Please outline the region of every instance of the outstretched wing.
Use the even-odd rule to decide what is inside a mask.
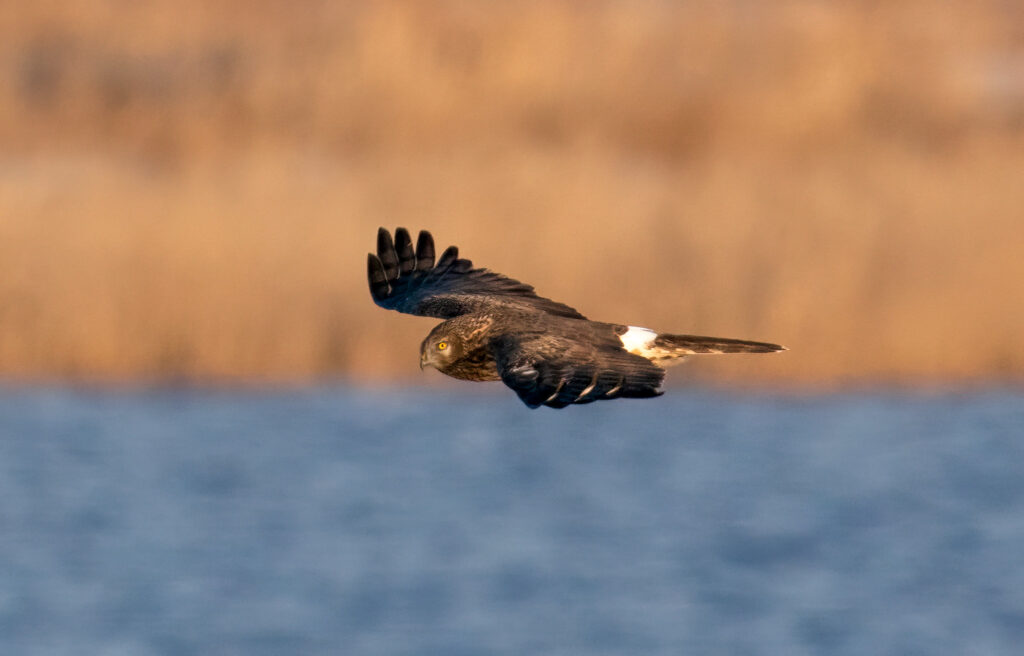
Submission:
[[[504,383],[515,391],[521,400],[533,409],[543,405],[555,408],[621,397],[644,398],[662,395],[660,387],[666,371],[644,358],[627,352],[613,344],[592,343],[560,335],[529,334],[525,335],[506,335],[495,341],[493,348],[500,376]]]
[[[474,268],[470,260],[458,258],[458,247],[452,246],[445,250],[436,264],[433,238],[428,231],[420,231],[415,250],[408,232],[403,228],[396,229],[394,242],[386,228],[379,228],[377,240],[377,254],[368,254],[368,278],[371,295],[378,305],[405,313],[447,319],[497,305],[526,306],[558,316],[582,319],[586,318],[569,306],[538,296],[530,286],[485,269]]]

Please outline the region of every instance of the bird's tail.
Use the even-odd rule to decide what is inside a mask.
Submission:
[[[685,356],[697,354],[751,353],[766,353],[788,350],[783,346],[770,343],[746,340],[692,335],[659,334],[645,346],[644,351],[641,355],[662,366],[680,361]]]

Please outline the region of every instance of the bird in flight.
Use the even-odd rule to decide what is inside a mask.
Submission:
[[[454,378],[473,381],[504,381],[530,409],[545,406],[557,408],[601,400],[660,396],[666,365],[676,363],[689,354],[763,353],[787,350],[782,346],[763,342],[690,335],[663,334],[647,328],[592,321],[571,307],[537,295],[532,287],[486,269],[474,268],[470,260],[459,258],[458,247],[450,246],[435,260],[434,240],[428,231],[420,231],[414,250],[409,231],[398,227],[393,237],[384,227],[377,234],[377,254],[368,253],[368,279],[371,296],[378,306],[409,314],[443,319],[420,344],[420,368],[429,365]]]

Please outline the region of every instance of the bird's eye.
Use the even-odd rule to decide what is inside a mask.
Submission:
[[[448,346],[447,342],[446,341],[442,341],[437,344],[438,351],[439,350],[445,350]]]

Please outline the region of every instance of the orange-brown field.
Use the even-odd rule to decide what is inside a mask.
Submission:
[[[386,312],[371,304],[363,275],[378,225],[432,229],[440,247],[456,242],[473,261],[521,279],[593,317],[665,330],[770,340],[793,349],[781,355],[718,357],[682,367],[669,380],[822,385],[886,382],[935,384],[1024,379],[1024,8],[1008,2],[743,2],[397,1],[341,3],[231,0],[135,3],[107,1],[13,3],[0,15],[0,375],[8,379],[290,381],[340,376],[373,381],[418,376],[418,344],[434,321]]]

